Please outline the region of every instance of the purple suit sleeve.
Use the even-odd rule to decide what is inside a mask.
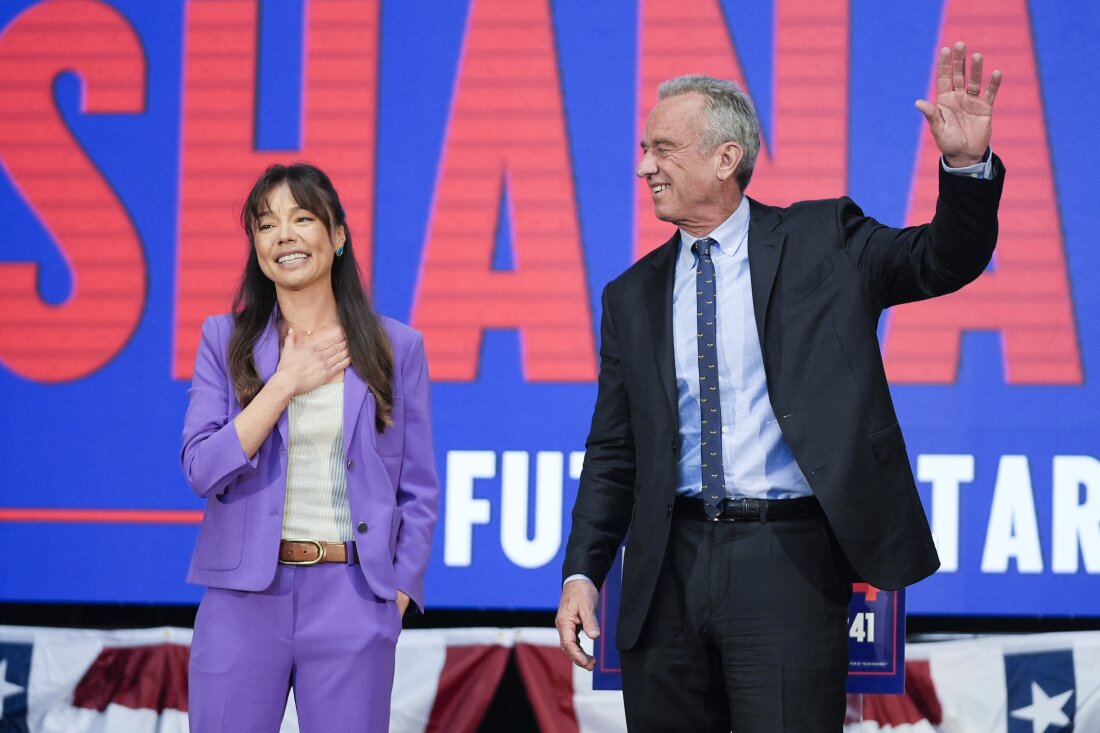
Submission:
[[[431,541],[438,512],[439,485],[436,474],[430,415],[429,379],[422,337],[417,333],[401,363],[402,380],[405,403],[405,439],[396,501],[403,514],[397,540],[394,569],[397,587],[409,596],[419,609],[424,609],[423,594],[424,575],[430,558]]]
[[[245,455],[232,420],[231,390],[226,364],[226,345],[229,333],[221,333],[222,318],[207,318],[203,325],[202,339],[196,358],[182,436],[181,465],[188,482],[198,496],[207,497],[224,492],[237,476],[256,467],[255,457],[251,460]]]

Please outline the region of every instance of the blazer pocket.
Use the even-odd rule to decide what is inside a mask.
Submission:
[[[809,274],[793,286],[783,290],[783,299],[786,306],[794,305],[816,291],[820,286],[830,275],[834,268],[831,258],[825,257],[813,267]]]
[[[897,454],[904,454],[905,447],[900,425],[896,422],[872,433],[868,436],[877,459],[880,462],[885,462]]]
[[[223,571],[234,570],[241,565],[243,557],[243,541],[247,519],[247,496],[241,495],[231,497],[223,494],[208,499],[198,537],[194,558],[195,566],[204,570]]]

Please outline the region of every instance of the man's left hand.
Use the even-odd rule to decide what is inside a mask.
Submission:
[[[594,640],[599,638],[601,632],[596,617],[596,610],[599,593],[592,581],[583,577],[564,582],[558,612],[555,619],[555,625],[559,633],[561,649],[576,665],[588,671],[595,670],[595,658],[584,651],[580,644],[577,632],[578,627],[582,628],[588,637]]]
[[[915,103],[928,122],[932,134],[948,166],[957,168],[973,165],[981,161],[989,145],[993,104],[1003,76],[999,70],[993,71],[983,93],[981,86],[983,69],[983,58],[978,52],[972,55],[968,75],[966,67],[966,44],[960,41],[952,49],[945,47],[940,50],[937,65],[935,103],[920,99]]]
[[[396,600],[400,616],[403,618],[410,602],[410,597],[402,591],[398,590]]]

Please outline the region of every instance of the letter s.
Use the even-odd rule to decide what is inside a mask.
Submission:
[[[81,113],[143,113],[145,104],[146,62],[139,38],[128,21],[117,11],[95,0],[48,0],[21,13],[0,34],[0,163],[53,240],[71,272],[72,290],[64,304],[44,303],[37,286],[39,264],[32,262],[0,263],[0,362],[25,378],[46,382],[64,382],[84,377],[103,367],[123,348],[141,319],[147,288],[146,264],[141,242],[126,210],[68,129],[55,102],[52,89],[57,75],[70,70],[82,76]]]

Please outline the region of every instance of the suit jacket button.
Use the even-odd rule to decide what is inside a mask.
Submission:
[[[348,460],[346,464],[346,467],[349,472],[354,470],[354,468],[355,464],[353,460]]]
[[[679,445],[678,441],[673,441],[671,445],[671,447],[673,452],[677,452],[678,451],[680,446]]]
[[[360,521],[356,526],[356,531],[361,534],[367,532],[368,526],[366,522]]]
[[[666,517],[672,515],[673,509],[673,504],[669,503],[666,507]]]

